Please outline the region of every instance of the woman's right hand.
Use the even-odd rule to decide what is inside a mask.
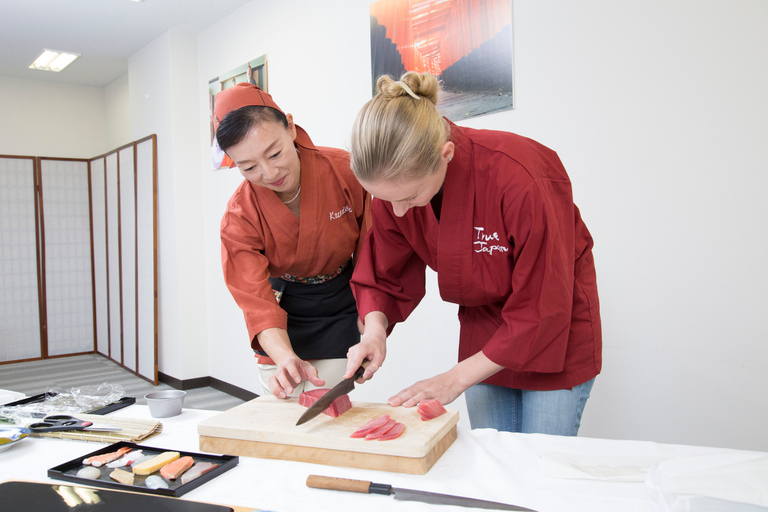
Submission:
[[[258,334],[257,339],[261,347],[275,363],[277,367],[274,375],[269,378],[269,387],[272,395],[282,399],[288,397],[301,382],[308,381],[319,387],[324,385],[325,381],[319,378],[318,371],[312,364],[299,358],[293,350],[286,330],[278,328],[268,328]]]
[[[297,355],[293,355],[280,361],[275,372],[269,379],[270,392],[275,396],[279,398],[287,398],[294,390],[297,385],[306,380],[310,382],[315,386],[320,387],[324,385],[325,381],[319,378],[317,369],[310,363],[301,359]]]
[[[370,361],[367,365],[364,373],[359,382],[371,379],[375,373],[383,364],[386,354],[386,331],[388,323],[385,315],[381,312],[371,312],[366,315],[364,324],[359,324],[361,335],[361,342],[351,347],[348,351],[347,356],[348,361],[344,379],[352,376],[362,364],[366,360]]]

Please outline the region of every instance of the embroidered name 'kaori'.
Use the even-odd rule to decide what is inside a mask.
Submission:
[[[346,205],[343,209],[337,212],[331,212],[330,215],[330,220],[334,220],[339,218],[343,216],[344,214],[348,213],[352,213],[352,208],[348,205]]]
[[[473,227],[476,231],[476,237],[474,243],[476,253],[487,253],[491,256],[494,251],[501,252],[506,252],[510,249],[502,245],[493,244],[494,241],[499,242],[501,241],[497,231],[490,234],[485,234],[485,228],[481,227]]]

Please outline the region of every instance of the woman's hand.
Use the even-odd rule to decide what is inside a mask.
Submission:
[[[406,407],[416,406],[420,401],[424,400],[433,399],[439,401],[442,405],[446,405],[452,402],[465,391],[464,387],[452,377],[450,371],[425,380],[420,381],[409,387],[403,390],[388,400],[389,405],[396,407],[402,405]]]
[[[299,358],[293,350],[286,330],[278,328],[268,328],[258,334],[257,339],[260,345],[277,366],[275,373],[269,380],[270,393],[279,398],[287,398],[301,382],[308,381],[317,386],[323,386],[326,382],[319,378],[317,369],[308,362]]]
[[[416,405],[423,400],[433,399],[438,401],[443,405],[451,403],[467,389],[471,386],[486,379],[504,368],[489,359],[480,351],[456,365],[449,371],[419,382],[401,391],[389,399],[388,403],[392,406],[400,406],[411,407]]]
[[[362,335],[361,342],[351,347],[347,352],[348,363],[344,378],[350,378],[365,360],[369,361],[361,378],[357,382],[363,382],[371,379],[377,370],[381,367],[386,356],[386,338],[387,320],[385,315],[380,312],[370,312],[366,316],[364,325],[358,321],[358,326]]]
[[[294,390],[297,385],[306,380],[319,387],[324,385],[325,381],[319,378],[317,369],[308,362],[301,359],[298,356],[294,355],[280,361],[277,365],[276,372],[270,377],[269,382],[270,392],[275,396],[279,398],[287,398]]]

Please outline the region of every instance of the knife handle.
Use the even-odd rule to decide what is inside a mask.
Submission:
[[[316,475],[309,475],[306,482],[307,487],[324,489],[363,493],[369,494],[371,493],[384,494],[388,495],[391,491],[391,485],[379,484],[368,481],[331,477]]]

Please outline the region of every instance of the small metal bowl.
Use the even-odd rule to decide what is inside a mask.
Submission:
[[[145,395],[145,399],[150,410],[152,417],[159,418],[163,418],[175,416],[181,414],[184,398],[187,392],[180,390],[166,390],[162,391],[152,392]]]

